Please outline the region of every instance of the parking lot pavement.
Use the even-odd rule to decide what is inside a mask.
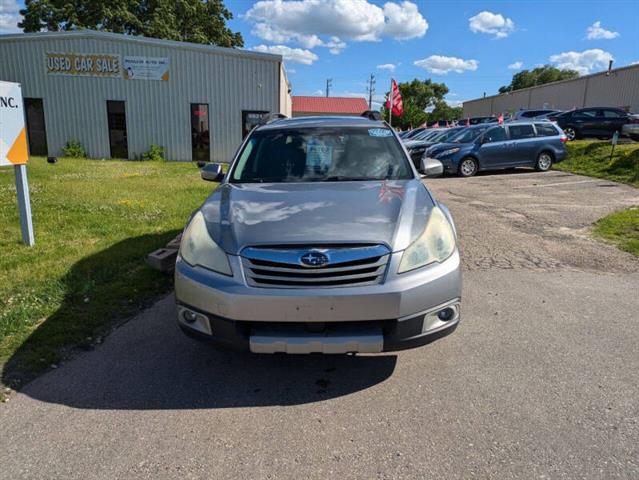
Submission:
[[[0,408],[0,462],[4,478],[259,478],[602,478],[637,478],[639,474],[639,329],[639,260],[588,238],[586,229],[596,218],[628,204],[639,204],[638,191],[601,181],[554,172],[489,175],[468,179],[436,179],[426,182],[451,209],[457,220],[466,268],[462,324],[453,335],[420,349],[376,356],[259,356],[217,351],[182,336],[173,322],[175,313],[171,295],[115,331],[103,344],[35,380]]]

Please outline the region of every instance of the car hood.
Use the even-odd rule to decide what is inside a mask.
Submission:
[[[405,142],[406,149],[425,148],[432,145],[436,143],[436,142],[417,140]]]
[[[427,189],[418,179],[398,181],[334,182],[250,184],[221,184],[205,202],[201,208],[211,238],[228,254],[238,254],[246,246],[276,244],[307,244],[366,243],[385,244],[394,251],[403,250],[422,233],[434,203]]]
[[[428,149],[427,154],[431,155],[439,153],[451,148],[456,148],[458,147],[463,149],[464,148],[472,147],[473,143],[472,142],[468,143],[460,143],[450,142],[448,143],[442,143],[434,144]]]

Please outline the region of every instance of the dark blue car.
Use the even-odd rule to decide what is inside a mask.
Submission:
[[[553,163],[563,160],[566,155],[565,143],[567,139],[562,130],[552,122],[513,122],[498,126],[482,125],[468,127],[449,142],[435,145],[426,150],[424,157],[438,159],[443,165],[446,173],[454,173],[463,177],[471,177],[479,171],[520,167],[533,167],[539,171],[548,171]]]

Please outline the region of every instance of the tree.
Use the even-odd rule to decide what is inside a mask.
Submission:
[[[442,83],[434,83],[430,79],[424,80],[415,79],[410,82],[399,83],[398,86],[402,96],[403,104],[403,114],[399,117],[393,116],[392,125],[405,129],[412,127],[416,127],[428,120],[427,108],[436,106],[438,102],[443,102],[443,98],[449,91],[447,86]],[[383,118],[388,119],[388,112],[384,106],[381,111]]]
[[[435,107],[428,117],[429,122],[432,122],[440,120],[457,120],[461,118],[463,113],[462,107],[453,107],[449,105],[446,101],[442,100],[438,100],[435,105]]]
[[[565,69],[566,70],[559,69],[550,65],[546,65],[530,70],[523,70],[513,75],[510,85],[499,87],[499,93],[506,93],[512,91],[544,84],[561,80],[577,78],[579,75],[578,71]]]
[[[224,5],[222,0],[108,0],[26,0],[25,8],[20,11],[24,18],[18,25],[25,32],[51,31],[89,29],[205,44],[211,44],[226,47],[243,47],[243,38],[239,32],[232,32],[226,25],[226,21],[233,18],[232,14]]]

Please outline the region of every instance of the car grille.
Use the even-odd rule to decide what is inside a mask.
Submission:
[[[248,285],[256,287],[271,288],[327,288],[361,286],[382,283],[391,250],[382,245],[332,245],[308,246],[292,245],[288,246],[249,247],[242,250],[241,257],[243,268]],[[320,252],[327,256],[329,260],[325,265],[313,267],[304,265],[301,261],[301,257],[310,252]]]

